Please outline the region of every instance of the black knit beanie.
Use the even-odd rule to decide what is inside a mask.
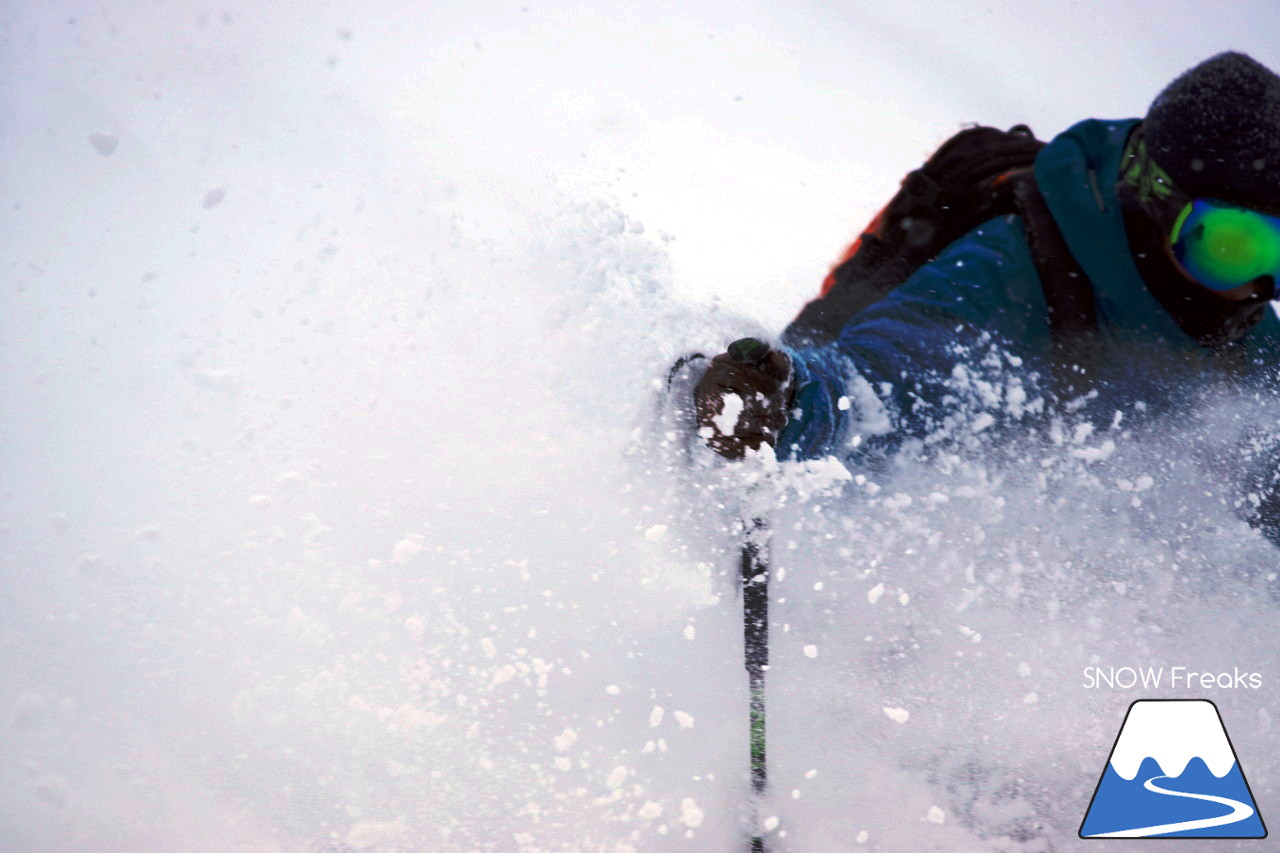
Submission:
[[[1243,53],[1223,52],[1182,73],[1155,98],[1143,123],[1144,138],[1151,157],[1166,171],[1175,185],[1190,197],[1210,197],[1280,215],[1280,76]]]

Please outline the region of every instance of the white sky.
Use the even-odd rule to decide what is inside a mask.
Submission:
[[[1160,87],[1179,71],[1223,48],[1241,49],[1280,67],[1275,40],[1280,8],[1265,0],[1221,6],[1204,2],[766,3],[548,4],[516,1],[472,4],[171,4],[19,3],[0,14],[9,43],[0,62],[11,84],[0,103],[8,162],[38,168],[42,151],[27,147],[41,131],[81,144],[91,129],[110,130],[125,139],[118,162],[145,148],[151,164],[202,173],[203,181],[229,182],[255,148],[268,159],[309,140],[322,161],[330,149],[359,151],[380,136],[401,155],[432,166],[478,230],[503,231],[517,209],[531,222],[545,214],[549,184],[573,198],[610,193],[647,228],[670,236],[676,282],[687,293],[715,294],[778,327],[790,317],[846,242],[892,192],[898,179],[962,122],[1027,123],[1047,137],[1082,117],[1140,115]],[[27,183],[20,167],[1,189],[10,197],[75,191],[75,184]],[[344,178],[357,182],[397,174],[395,163],[346,162]],[[41,112],[53,98],[75,112]]]

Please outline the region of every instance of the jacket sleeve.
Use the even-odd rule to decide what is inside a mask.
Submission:
[[[780,457],[802,459],[874,447],[891,448],[907,437],[922,437],[948,422],[971,396],[981,405],[1006,409],[1027,393],[1006,387],[1001,375],[1035,373],[1048,363],[1049,334],[1044,296],[1017,216],[995,218],[961,238],[883,299],[848,319],[835,340],[822,346],[789,350],[796,373],[797,390],[791,419],[778,440]]]

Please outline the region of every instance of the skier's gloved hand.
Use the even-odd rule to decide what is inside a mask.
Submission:
[[[787,422],[794,386],[790,361],[785,354],[756,339],[744,338],[730,344],[727,352],[713,358],[705,373],[694,389],[695,412],[700,435],[706,438],[709,447],[724,458],[741,459],[747,448],[758,450],[764,442],[772,445]]]

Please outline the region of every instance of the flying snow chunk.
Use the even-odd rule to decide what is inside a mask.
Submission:
[[[1074,457],[1089,463],[1107,459],[1115,452],[1116,446],[1113,440],[1107,439],[1099,447],[1087,447],[1071,451],[1070,454]]]
[[[680,822],[691,829],[699,827],[702,823],[704,819],[704,814],[693,798],[684,798],[681,802],[681,811]]]
[[[913,499],[910,495],[900,492],[884,500],[884,505],[889,509],[896,512],[905,509],[913,504]]]
[[[392,561],[398,563],[403,563],[407,562],[420,553],[425,550],[424,537],[420,534],[410,534],[394,546],[392,554]]]
[[[607,787],[611,790],[617,789],[625,783],[628,773],[626,766],[616,766],[609,775],[606,781]]]
[[[695,723],[694,717],[686,712],[677,710],[674,715],[678,724],[681,729],[690,729],[694,727]]]
[[[226,194],[225,188],[210,188],[205,194],[202,203],[203,209],[210,209],[215,207],[222,203]]]
[[[199,387],[235,395],[240,389],[240,376],[236,371],[228,369],[202,369],[193,370],[190,375],[191,381]]]
[[[884,707],[882,710],[889,719],[900,724],[905,724],[909,719],[910,713],[907,709],[901,708]]]
[[[555,736],[554,741],[555,749],[560,752],[568,751],[578,740],[578,736],[575,730],[567,728],[559,735]]]
[[[664,717],[664,709],[660,706],[654,706],[649,716],[649,727],[656,727],[661,724]]]
[[[644,535],[647,540],[655,542],[664,538],[668,531],[668,525],[656,524],[646,530]]]
[[[658,818],[662,813],[662,806],[656,802],[651,800],[646,802],[638,811],[638,817],[647,820],[652,820]]]
[[[89,140],[94,149],[102,156],[110,156],[114,153],[118,146],[118,139],[114,134],[98,131],[94,131],[89,136]]]
[[[883,595],[885,591],[884,583],[879,583],[869,591],[868,590],[867,597],[868,602],[873,605],[877,603]]]
[[[405,836],[408,828],[403,818],[389,822],[363,822],[354,824],[349,831],[345,840],[347,845],[358,850],[366,850],[382,845],[399,841]]]
[[[40,727],[43,718],[46,705],[45,700],[38,693],[26,692],[17,697],[10,709],[9,722],[9,728],[20,730],[33,730]]]
[[[734,434],[740,416],[745,407],[745,403],[741,397],[735,394],[724,395],[721,413],[711,419],[716,429],[721,435],[729,436]]]
[[[934,824],[944,824],[946,818],[944,810],[936,805],[930,807],[926,816],[927,821]]]
[[[811,658],[816,658],[818,655],[818,649],[816,645],[812,644],[808,644],[803,647],[803,652],[806,657]]]

